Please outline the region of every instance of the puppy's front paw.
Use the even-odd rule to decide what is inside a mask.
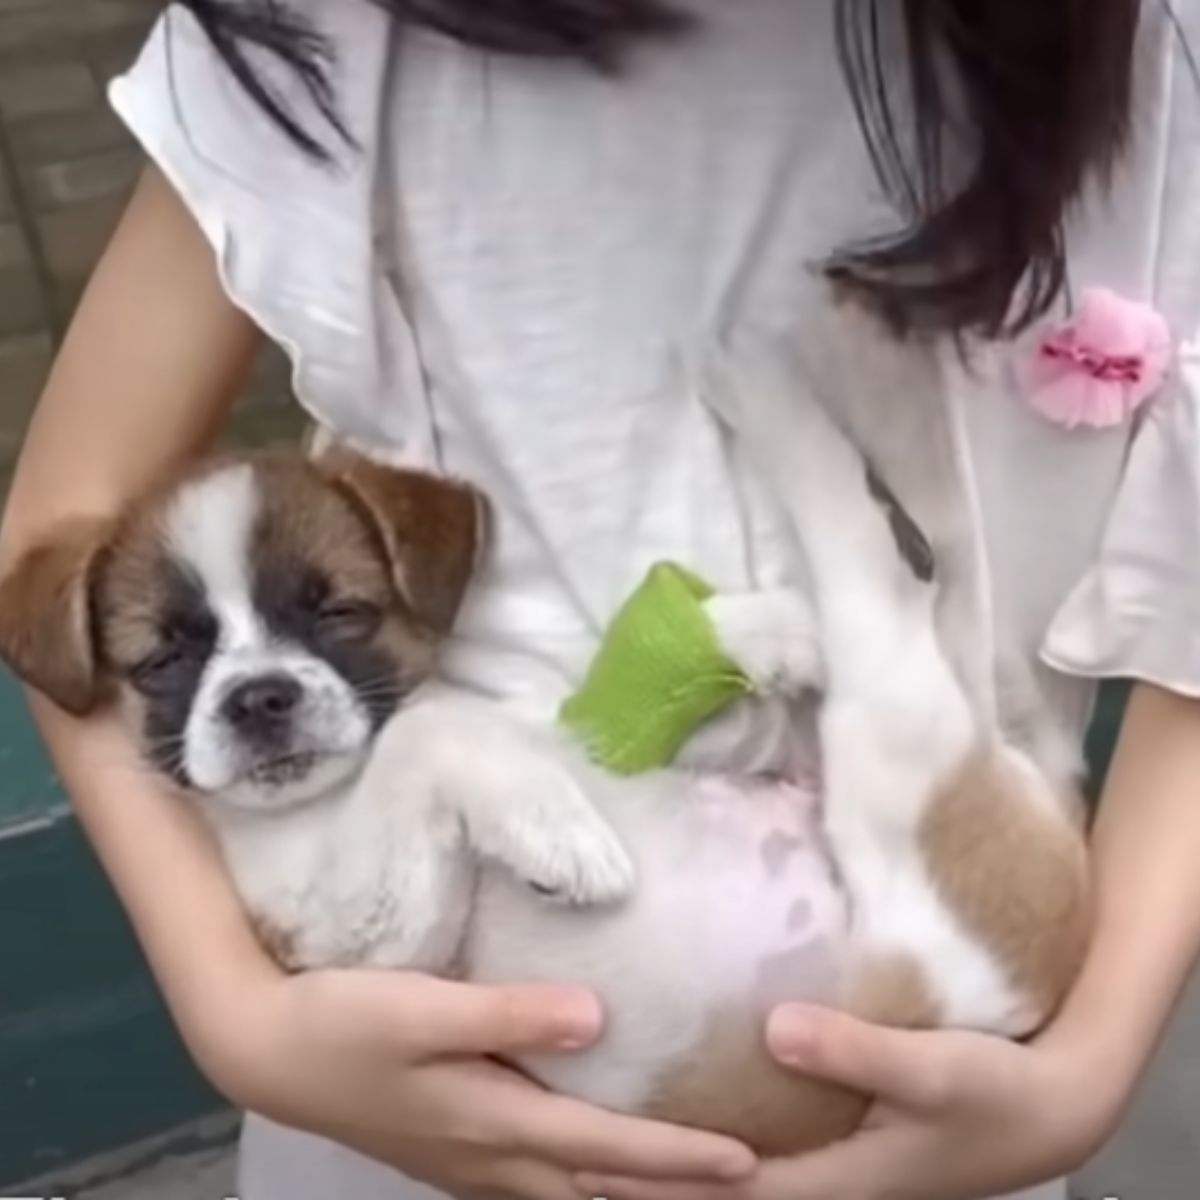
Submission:
[[[741,668],[759,693],[766,695],[796,695],[810,688],[819,688],[823,681],[823,666],[815,617],[809,601],[797,591],[783,588],[739,594],[717,594],[705,601],[705,608],[723,652]]]
[[[586,792],[568,769],[551,754],[534,748],[519,748],[509,745],[504,754],[493,758],[486,798],[478,793],[466,817],[470,839],[476,852],[501,863],[538,893],[561,903],[573,905],[614,904],[628,897],[635,887],[635,865],[610,826],[594,808]]]
[[[560,767],[541,763],[538,770],[531,772],[526,783],[526,817],[512,831],[512,836],[523,843],[521,857],[527,869],[518,872],[537,892],[559,903],[587,906],[618,903],[628,897],[635,887],[635,870],[632,860],[609,825],[597,813],[581,787]]]

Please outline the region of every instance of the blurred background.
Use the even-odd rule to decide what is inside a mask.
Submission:
[[[219,1200],[229,1194],[236,1119],[194,1071],[175,1035],[118,906],[73,821],[11,679],[0,675],[0,1195],[56,1195],[101,1200]],[[159,6],[146,0],[0,0],[0,496],[6,486],[24,427],[61,337],[140,167],[141,156],[105,102],[105,83],[132,60]],[[1200,994],[1188,1000],[1119,1139],[1073,1183],[1075,1200],[1196,1200],[1200,1195]],[[300,426],[281,353],[265,352],[228,435],[237,443],[258,444],[295,436]],[[1102,769],[1118,724],[1123,692],[1114,687],[1106,697],[1092,740],[1093,760]]]

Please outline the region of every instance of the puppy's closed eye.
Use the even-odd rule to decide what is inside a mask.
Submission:
[[[441,636],[450,631],[487,536],[488,509],[483,496],[474,488],[417,472],[390,470],[348,453],[329,453],[323,463],[323,470],[373,528],[391,565],[394,585],[413,616],[428,630]]]
[[[382,609],[371,601],[352,598],[332,599],[321,608],[316,616],[320,635],[345,642],[368,642],[376,635],[382,623],[384,615]]]

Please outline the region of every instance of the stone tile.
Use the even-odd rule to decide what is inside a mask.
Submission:
[[[34,5],[13,5],[0,13],[0,59],[16,60],[26,55],[43,58],[48,54],[60,54],[67,50],[77,50],[90,38],[133,36],[136,30],[144,29],[159,8],[142,0],[76,0],[72,3],[55,0],[44,0]]]
[[[227,1147],[223,1149],[186,1156],[169,1158],[141,1172],[94,1189],[86,1189],[77,1194],[77,1200],[219,1200],[234,1196],[236,1168],[234,1154]]]
[[[11,1190],[26,1196],[68,1195],[74,1200],[217,1200],[235,1195],[235,1139],[240,1120],[235,1113],[219,1114],[134,1145],[116,1148],[99,1156],[62,1167],[51,1176],[23,1182]]]
[[[8,121],[35,116],[84,109],[99,103],[99,91],[92,73],[84,62],[65,60],[56,64],[43,64],[20,69],[6,68],[0,75],[0,114]]]
[[[15,449],[19,442],[30,411],[43,387],[53,357],[53,344],[49,333],[42,332],[0,339],[0,451]]]
[[[268,341],[258,357],[251,374],[251,388],[257,390],[263,394],[272,394],[290,399],[291,391],[292,365],[286,353],[277,345]]]
[[[133,64],[137,55],[137,49],[127,51],[98,54],[89,54],[89,63],[98,86],[105,93],[109,83],[118,76],[124,74]]]
[[[0,224],[12,220],[14,213],[14,206],[12,188],[6,170],[0,165]]]
[[[54,281],[52,287],[51,305],[59,330],[66,330],[82,297],[90,276],[85,274],[78,276]]]
[[[285,409],[277,406],[265,407],[249,404],[233,413],[223,433],[223,441],[228,445],[246,448],[277,448],[296,445],[304,432],[305,424],[302,412],[296,407]]]
[[[79,204],[41,215],[37,222],[43,255],[51,273],[58,280],[75,279],[90,273],[107,243],[124,204],[122,196]]]
[[[82,44],[82,50],[102,90],[114,76],[122,73],[131,66],[145,43],[148,33],[148,26],[144,24],[134,24],[117,30],[111,33],[90,37]]]
[[[102,104],[90,110],[73,113],[47,115],[13,122],[8,129],[8,138],[18,162],[25,166],[52,163],[83,156],[87,154],[132,144],[132,139],[125,127],[108,106]]]
[[[140,153],[132,147],[122,146],[81,158],[40,165],[29,169],[25,176],[25,185],[31,203],[36,210],[52,209],[83,202],[127,195],[143,163]]]
[[[39,332],[47,328],[48,316],[39,280],[32,266],[0,270],[0,338]]]
[[[27,266],[31,261],[31,255],[21,228],[16,223],[0,224],[0,271]]]

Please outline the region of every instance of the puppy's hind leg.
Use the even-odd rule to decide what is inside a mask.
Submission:
[[[795,590],[781,588],[743,593],[719,593],[704,601],[704,607],[715,631],[718,643],[726,655],[742,669],[760,695],[794,698],[809,690],[820,690],[824,685],[824,667],[815,613],[807,597]]]
[[[957,763],[973,739],[973,720],[964,695],[939,643],[935,627],[936,571],[933,552],[923,533],[813,393],[801,361],[785,346],[738,356],[714,371],[709,391],[712,404],[732,428],[775,489],[807,560],[820,632],[825,679],[822,737],[829,783],[845,770],[860,801],[865,781],[858,778],[860,765],[873,761],[881,770],[879,785],[892,778],[880,801],[908,792],[915,803],[923,786]]]
[[[712,404],[732,428],[774,486],[811,567],[813,594],[819,618],[830,688],[852,688],[879,674],[879,651],[904,645],[914,633],[932,628],[936,566],[931,548],[922,532],[811,390],[802,363],[785,348],[742,355],[713,370],[709,392]]]
[[[785,350],[744,356],[724,364],[712,376],[709,398],[774,485],[811,567],[813,596],[818,613],[830,689],[852,689],[878,674],[881,652],[906,642],[916,627],[927,627],[932,619],[934,565],[932,553],[920,530],[876,477],[861,454],[809,390],[802,366]]]

